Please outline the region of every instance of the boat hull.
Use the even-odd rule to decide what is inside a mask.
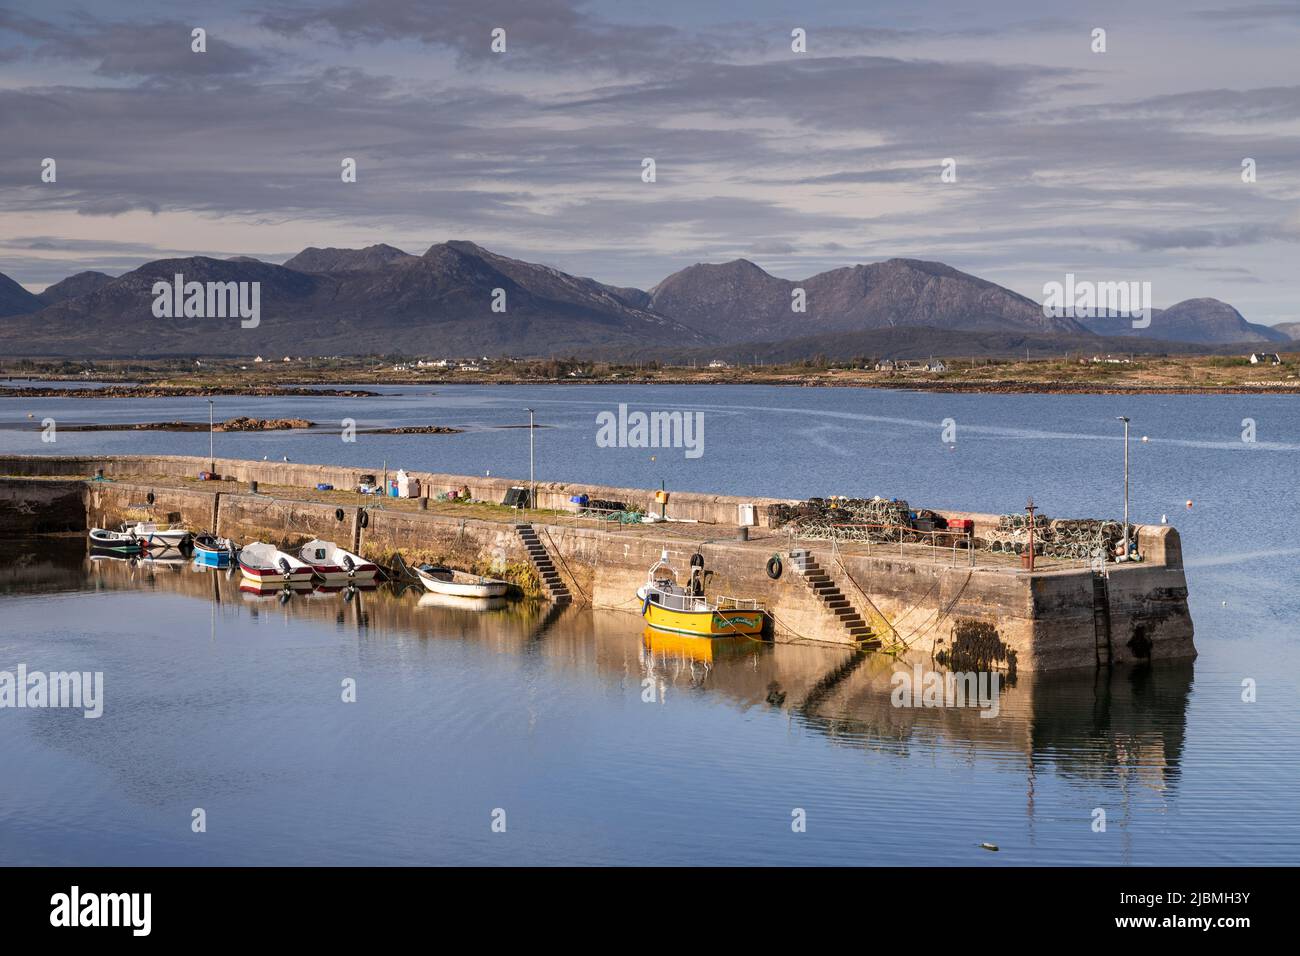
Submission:
[[[196,547],[194,554],[194,562],[202,566],[222,569],[232,567],[232,558],[230,552],[223,550],[213,550]]]
[[[448,596],[468,598],[489,598],[505,596],[510,586],[508,582],[488,579],[478,582],[459,582],[452,580],[445,580],[417,569],[416,573],[427,591]]]
[[[96,528],[90,531],[89,540],[93,551],[106,555],[137,556],[144,551],[144,542],[131,535]]]
[[[345,585],[349,583],[360,583],[373,582],[378,570],[377,566],[370,564],[358,565],[353,572],[342,567],[333,565],[311,565],[316,576],[328,584],[334,584]]]
[[[748,635],[761,635],[765,622],[764,612],[756,610],[729,610],[717,609],[695,610],[674,610],[647,601],[643,608],[643,618],[650,627],[673,634],[709,638]]]
[[[242,575],[252,584],[271,585],[278,583],[310,583],[314,576],[314,572],[310,566],[290,571],[286,573],[279,569],[255,567],[246,564],[240,560],[240,567]]]

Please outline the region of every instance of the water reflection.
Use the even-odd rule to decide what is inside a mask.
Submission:
[[[1046,771],[1067,779],[1134,785],[1168,796],[1176,789],[1185,741],[1187,710],[1193,682],[1193,665],[1179,662],[1135,669],[1048,675],[1023,674],[998,688],[996,714],[981,706],[896,706],[892,696],[896,674],[931,664],[821,645],[776,644],[746,637],[707,641],[653,631],[631,615],[500,599],[456,599],[393,583],[358,589],[245,585],[237,570],[203,568],[185,560],[89,559],[80,539],[18,543],[0,574],[0,592],[67,590],[155,590],[182,594],[210,604],[209,623],[215,640],[218,614],[281,615],[354,633],[359,641],[392,641],[410,638],[475,642],[499,652],[535,655],[610,680],[637,683],[667,703],[678,695],[697,695],[739,709],[781,710],[796,725],[841,747],[904,756],[937,749],[1012,760],[1026,780],[1026,802],[1032,810],[1033,777]]]

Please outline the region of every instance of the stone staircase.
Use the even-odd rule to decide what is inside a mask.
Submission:
[[[860,644],[875,643],[876,637],[872,629],[814,557],[806,550],[798,549],[790,552],[791,561],[795,570],[804,577],[806,583],[827,609],[837,617],[853,642]]]
[[[515,525],[516,531],[528,554],[530,560],[550,600],[556,604],[569,604],[572,600],[572,596],[560,575],[551,557],[531,524],[519,523]]]

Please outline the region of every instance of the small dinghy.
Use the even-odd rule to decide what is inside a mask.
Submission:
[[[196,535],[193,540],[194,557],[195,563],[202,566],[218,568],[229,568],[235,563],[240,549],[232,540],[205,531]]]
[[[254,542],[240,550],[238,561],[243,577],[257,584],[300,583],[310,583],[314,575],[313,567],[265,542]]]
[[[461,597],[484,598],[504,596],[509,587],[509,582],[484,577],[441,566],[425,564],[413,569],[424,587],[432,593]]]
[[[332,542],[317,540],[312,540],[303,545],[298,556],[313,568],[316,575],[328,584],[339,584],[372,581],[378,572],[378,566],[356,555],[340,548]]]
[[[145,545],[141,539],[132,534],[98,528],[92,528],[89,533],[91,548],[102,555],[126,557],[131,556],[138,556],[143,552]]]
[[[185,546],[190,538],[190,532],[182,526],[171,525],[163,529],[153,522],[138,522],[134,524],[123,524],[122,533],[130,534],[142,540],[150,549],[179,549]]]

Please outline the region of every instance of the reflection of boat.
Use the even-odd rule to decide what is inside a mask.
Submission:
[[[763,645],[754,641],[747,635],[706,638],[663,631],[647,624],[643,633],[643,644],[653,653],[668,658],[680,657],[704,663],[712,663],[716,660],[734,659],[755,651]]]
[[[89,537],[92,548],[102,555],[117,556],[137,556],[143,552],[144,544],[139,538],[132,534],[97,528],[92,528],[89,533]]]
[[[766,620],[766,613],[759,601],[722,597],[711,602],[704,597],[702,557],[692,557],[690,577],[685,587],[676,582],[676,571],[669,565],[665,550],[649,570],[646,583],[636,591],[642,602],[642,615],[651,627],[674,633],[702,637],[719,637],[762,634]]]
[[[190,537],[190,532],[182,526],[170,525],[165,528],[160,528],[156,523],[148,522],[138,522],[134,524],[123,524],[122,529],[123,533],[131,534],[145,542],[146,546],[159,549],[182,548],[187,542]]]
[[[239,586],[240,595],[247,600],[278,599],[282,603],[295,593],[310,593],[312,589],[311,581],[291,581],[284,583],[259,583],[243,577]]]
[[[140,567],[159,566],[164,566],[178,569],[184,566],[187,562],[184,556],[176,551],[172,550],[159,554],[147,551],[140,559]]]
[[[140,553],[122,553],[105,550],[96,547],[92,547],[89,557],[92,562],[105,562],[114,561],[127,562],[134,566],[138,561],[140,557]]]
[[[349,581],[359,581],[374,580],[379,567],[355,554],[342,549],[332,542],[315,539],[303,544],[298,556],[313,568],[316,575],[328,583],[345,583]]]
[[[255,542],[241,549],[238,559],[242,574],[255,583],[273,583],[310,582],[314,573],[312,567],[304,562],[264,542]]]
[[[504,597],[471,597],[430,592],[420,596],[417,605],[423,608],[433,607],[447,609],[478,610],[495,610],[506,606],[508,602]]]
[[[379,586],[377,582],[371,581],[358,581],[354,583],[341,583],[319,584],[315,586],[311,593],[312,598],[318,596],[327,597],[342,593],[350,597],[352,592],[373,591],[377,590]]]
[[[509,582],[475,575],[442,566],[430,565],[421,565],[414,570],[425,588],[431,592],[452,596],[484,598],[503,596],[509,587]]]
[[[209,567],[223,568],[230,567],[236,559],[239,549],[233,541],[205,531],[198,534],[193,538],[194,559],[197,564]]]

